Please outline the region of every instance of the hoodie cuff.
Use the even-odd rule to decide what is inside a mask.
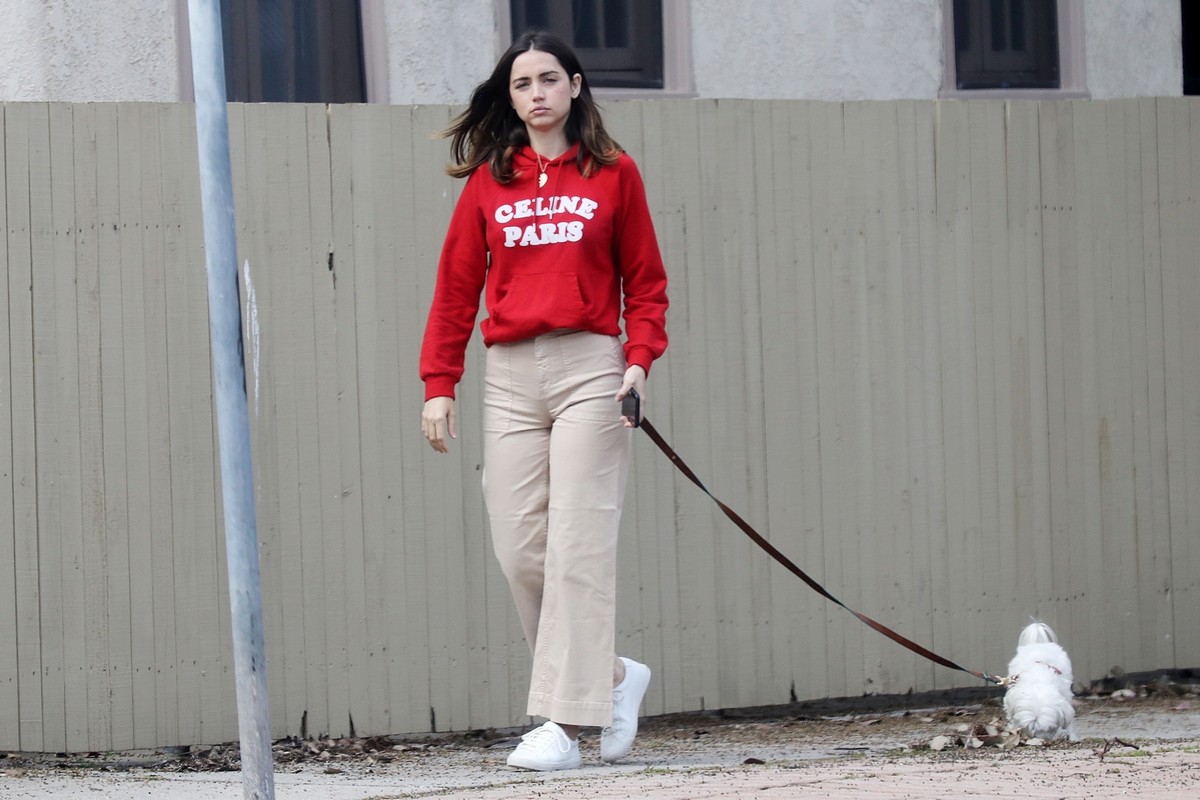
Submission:
[[[425,400],[427,401],[436,397],[446,397],[455,398],[456,381],[450,378],[444,377],[437,377],[431,376],[425,380]]]
[[[626,356],[627,367],[636,365],[642,367],[648,377],[649,376],[651,365],[654,359],[651,349],[645,346],[632,346],[627,349],[625,354]]]

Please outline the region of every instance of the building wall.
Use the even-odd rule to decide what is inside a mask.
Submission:
[[[172,0],[121,0],[117,2],[64,2],[60,0],[2,0],[0,10],[0,100],[85,102],[104,101],[175,101],[180,99],[179,54],[176,27],[177,4]]]
[[[1089,0],[1085,7],[1086,55],[1086,79],[1090,96],[1100,99],[1140,96],[1178,96],[1182,94],[1181,5],[1174,0]]]
[[[802,3],[779,1],[748,4],[734,0],[711,0],[692,5],[693,55],[697,94],[702,97],[793,98],[837,100],[919,98],[937,98],[941,77],[941,0],[812,0]]]
[[[767,0],[751,4],[730,0],[705,0],[689,5],[690,31],[682,36],[690,45],[693,83],[697,97],[847,100],[937,98],[943,87],[943,19],[948,0]],[[0,100],[71,101],[173,101],[190,99],[190,89],[179,80],[188,50],[176,19],[186,8],[185,0],[130,0],[65,4],[57,0],[0,0]],[[384,49],[381,72],[384,100],[394,104],[463,103],[506,46],[508,3],[503,0],[363,0],[379,11],[367,17],[383,20],[383,32],[368,31],[367,39]],[[1089,0],[1084,7],[1084,89],[1093,98],[1181,95],[1180,5],[1174,0]]]
[[[870,99],[932,99],[943,89],[945,0],[807,0],[803,3],[773,2],[746,4],[733,0],[707,0],[693,5],[693,56],[697,94],[702,97],[778,98],[845,100]],[[1083,5],[1085,66],[1084,89],[1096,99],[1148,96],[1178,96],[1182,94],[1181,6],[1174,0],[1089,0]],[[1084,0],[1065,0],[1064,7]]]
[[[507,47],[498,30],[498,4],[493,0],[424,0],[420,2],[383,1],[383,15],[385,19],[388,72],[388,101],[396,104],[465,102],[473,88],[489,74],[498,55]]]

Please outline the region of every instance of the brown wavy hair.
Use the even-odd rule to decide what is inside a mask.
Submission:
[[[532,50],[545,52],[557,58],[569,77],[579,73],[582,77],[579,95],[573,99],[564,132],[571,144],[581,144],[575,161],[582,175],[590,176],[598,167],[614,163],[623,150],[605,130],[599,109],[592,96],[586,74],[572,48],[560,38],[544,30],[531,30],[518,37],[499,60],[490,77],[475,88],[467,108],[440,136],[451,139],[452,164],[445,170],[453,177],[467,177],[482,164],[487,163],[494,178],[500,183],[509,183],[514,176],[512,160],[516,152],[530,143],[526,128],[512,106],[509,85],[513,63],[520,54]]]

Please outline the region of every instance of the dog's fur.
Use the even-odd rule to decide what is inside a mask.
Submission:
[[[1065,734],[1072,741],[1078,741],[1074,726],[1075,711],[1072,701],[1073,667],[1066,652],[1058,643],[1057,636],[1048,625],[1035,621],[1022,630],[1015,655],[1009,664],[1008,673],[1013,682],[1007,689],[1004,699],[1004,707],[1010,726],[1020,730],[1024,736],[1050,740]]]

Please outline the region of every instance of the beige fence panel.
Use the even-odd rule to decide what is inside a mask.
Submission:
[[[933,649],[973,667],[1002,672],[1020,627],[1033,614],[1055,625],[1085,682],[1119,665],[1129,671],[1200,666],[1200,366],[1199,103],[1179,98],[1097,102],[855,102],[684,100],[609,103],[608,127],[640,163],[671,281],[670,349],[651,374],[647,413],[709,486],[840,598]],[[236,736],[193,110],[181,104],[2,105],[0,351],[0,563],[0,607],[0,747],[23,750],[93,750],[226,741]],[[443,234],[462,183],[444,175],[448,144],[434,137],[458,110],[446,107],[266,105],[231,106],[230,120],[273,728],[275,735],[440,731],[523,724],[529,654],[491,551],[480,488],[480,342],[472,342],[460,395],[460,435],[449,457],[433,454],[419,437],[419,347]],[[969,686],[973,680],[920,660],[824,601],[758,551],[639,435],[621,543],[617,646],[655,667],[647,713],[782,703],[794,699]]]

